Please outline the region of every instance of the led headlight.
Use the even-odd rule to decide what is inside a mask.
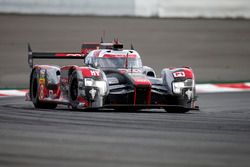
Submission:
[[[183,89],[185,85],[184,82],[173,82],[173,92],[176,94],[181,94],[182,93],[182,89]]]
[[[85,78],[85,86],[88,86],[100,88],[99,89],[100,92],[99,92],[101,96],[105,95],[107,91],[107,85],[106,81],[97,81],[91,78]]]
[[[85,86],[94,86],[94,80],[91,78],[85,78]]]
[[[102,96],[106,94],[107,90],[107,85],[105,81],[95,81],[95,86],[99,88],[100,94]]]
[[[183,89],[183,88],[187,88],[192,89],[194,87],[194,83],[192,79],[187,79],[183,82],[173,82],[173,92],[176,94],[181,94]]]

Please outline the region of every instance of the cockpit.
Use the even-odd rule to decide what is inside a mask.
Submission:
[[[90,52],[89,55],[88,55],[85,60],[85,64],[95,67],[104,68],[122,69],[126,69],[130,68],[137,69],[142,68],[142,63],[141,59],[139,55],[136,51],[129,51],[125,50],[121,51],[103,50],[97,50]]]

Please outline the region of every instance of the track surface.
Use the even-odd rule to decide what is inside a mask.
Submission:
[[[199,103],[201,107],[201,112],[194,111],[184,114],[174,114],[166,113],[161,110],[149,111],[135,113],[106,111],[104,112],[75,112],[66,110],[62,107],[56,111],[46,110],[35,110],[29,102],[24,102],[23,98],[18,97],[0,98],[0,166],[100,166],[104,167],[129,166],[199,166],[249,166],[250,162],[250,110],[249,106],[250,102],[250,92],[245,93],[201,94],[199,98]]]
[[[15,88],[27,88],[28,84],[30,71],[27,62],[27,43],[30,42],[32,47],[35,51],[79,51],[81,42],[94,42],[99,41],[103,31],[106,31],[105,41],[110,41],[117,37],[129,48],[131,41],[141,55],[145,65],[153,67],[159,75],[162,68],[180,66],[191,66],[195,72],[197,81],[223,81],[250,80],[249,70],[250,62],[250,20],[215,20],[193,19],[160,19],[150,18],[146,19],[140,18],[98,17],[81,17],[59,16],[0,15],[0,88],[8,87]],[[48,61],[43,61],[38,63],[53,64],[58,64],[58,62]],[[75,64],[77,61],[66,61],[62,64]]]

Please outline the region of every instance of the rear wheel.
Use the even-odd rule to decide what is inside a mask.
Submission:
[[[73,71],[70,77],[69,88],[69,96],[71,97],[69,97],[72,108],[73,109],[77,109],[78,101],[77,102],[78,92],[78,83],[77,72],[75,71]]]
[[[33,71],[31,80],[30,91],[30,96],[35,108],[52,109],[56,108],[57,106],[57,104],[56,103],[42,102],[39,100],[39,80],[38,73],[35,69],[35,71]]]

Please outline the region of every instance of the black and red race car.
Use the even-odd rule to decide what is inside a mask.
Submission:
[[[196,105],[195,78],[192,69],[188,67],[178,68],[166,68],[161,71],[161,77],[157,79],[155,71],[151,68],[143,65],[139,53],[133,49],[123,49],[123,45],[117,41],[110,43],[88,43],[82,44],[82,50],[78,53],[63,53],[33,52],[28,44],[28,62],[31,68],[29,91],[26,96],[26,99],[32,101],[36,108],[56,108],[58,104],[64,104],[73,109],[96,109],[109,108],[117,110],[135,110],[151,108],[162,108],[169,112],[186,112],[190,110],[199,110]],[[70,65],[61,67],[52,65],[37,65],[33,66],[33,59],[82,59],[82,66]]]

